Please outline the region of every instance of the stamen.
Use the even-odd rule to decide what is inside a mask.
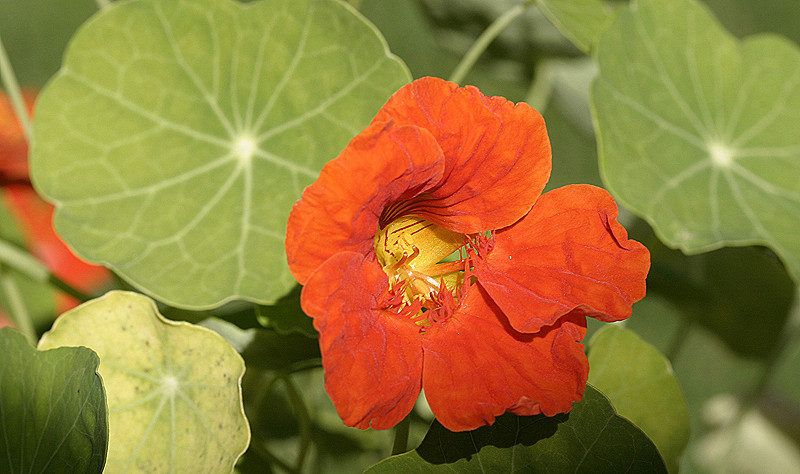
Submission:
[[[375,237],[374,248],[379,262],[389,277],[389,290],[382,303],[388,312],[403,317],[407,317],[420,327],[420,332],[450,317],[470,285],[475,282],[471,272],[476,259],[485,258],[493,242],[492,233],[466,235],[450,231],[416,216],[405,215],[394,219],[380,228]],[[381,219],[407,211],[410,206],[407,202],[387,207]],[[460,258],[454,261],[442,261],[454,253]]]

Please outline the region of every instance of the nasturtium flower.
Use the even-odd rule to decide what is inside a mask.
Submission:
[[[14,113],[11,100],[0,90],[0,186],[18,183],[31,184],[28,176],[27,143],[22,127]],[[29,113],[32,113],[36,94],[27,90],[23,95]]]
[[[628,239],[626,230],[616,221],[618,207],[604,189],[587,185],[570,185],[542,194],[551,170],[550,144],[542,116],[527,104],[482,95],[476,88],[425,77],[399,89],[338,157],[327,164],[295,205],[288,220],[286,248],[290,271],[303,286],[300,302],[319,332],[326,388],[345,424],[356,427],[382,429],[394,426],[411,411],[422,389],[435,416],[448,430],[463,431],[490,424],[503,412],[553,415],[569,411],[573,402],[581,400],[588,375],[588,363],[581,343],[586,331],[586,316],[612,322],[629,317],[633,303],[644,297],[650,255],[642,244]]]

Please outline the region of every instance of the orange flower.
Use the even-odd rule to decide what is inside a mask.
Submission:
[[[15,115],[9,99],[4,93],[0,90],[0,186],[15,183],[29,183],[28,175],[27,144],[22,128]],[[23,95],[29,112],[32,113],[35,94],[26,91]]]
[[[56,276],[79,290],[87,292],[94,290],[109,282],[111,274],[106,268],[89,264],[76,257],[57,236],[52,226],[53,206],[41,199],[30,184],[28,174],[27,143],[7,97],[0,92],[0,154],[0,200],[9,209],[24,237],[26,244],[32,253],[45,263]],[[74,299],[64,294],[58,294],[57,312],[62,312],[74,307],[77,303]],[[24,97],[30,112],[32,112],[36,94],[25,92]]]
[[[327,390],[345,424],[361,428],[391,428],[410,412],[422,388],[436,418],[451,431],[462,431],[493,423],[495,417],[507,411],[522,415],[564,413],[582,397],[589,369],[582,345],[587,316],[610,322],[629,317],[632,304],[644,296],[650,254],[616,222],[617,208],[607,191],[588,185],[571,185],[541,195],[551,170],[550,146],[542,116],[525,103],[516,104],[435,78],[422,78],[400,89],[384,106],[370,125],[351,141],[339,157],[327,164],[293,209],[288,222],[286,248],[290,270],[303,287],[301,304],[319,332]]]

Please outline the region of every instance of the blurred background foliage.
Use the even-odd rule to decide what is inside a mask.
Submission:
[[[680,465],[683,472],[800,472],[800,318],[796,288],[773,253],[762,247],[728,248],[690,257],[661,245],[647,224],[623,210],[622,219],[632,237],[648,245],[653,258],[648,297],[636,305],[627,326],[670,358],[690,410],[691,440]],[[390,433],[364,433],[342,425],[324,391],[319,367],[318,352],[315,341],[308,338],[309,324],[297,327],[281,319],[288,309],[297,311],[297,291],[273,307],[255,310],[251,304],[233,304],[205,314],[162,308],[166,317],[195,321],[207,320],[230,341],[240,340],[249,369],[244,380],[246,408],[254,429],[253,448],[240,465],[241,472],[263,472],[263,459],[288,465],[300,449],[314,452],[306,468],[314,472],[356,472],[387,456]],[[515,101],[528,101],[545,115],[553,147],[553,173],[549,189],[569,183],[602,184],[597,168],[597,154],[588,101],[588,89],[596,69],[593,61],[563,37],[535,6],[510,25],[485,52],[463,82],[478,86],[486,95],[501,95]],[[405,61],[415,78],[428,75],[448,78],[475,38],[517,0],[353,0],[349,1],[381,31],[393,52]],[[95,0],[3,0],[0,4],[0,33],[22,87],[40,89],[57,70],[66,44],[80,24],[98,10]],[[800,7],[797,0],[703,0],[730,32],[739,37],[771,31],[800,44]],[[420,442],[427,429],[431,413],[422,405],[414,413],[410,445]],[[284,366],[274,366],[274,356],[256,350],[274,334],[289,334],[270,345],[287,358]],[[311,432],[312,446],[299,445],[303,430]],[[292,402],[295,391],[305,395],[307,408]],[[591,321],[589,337],[601,324]]]

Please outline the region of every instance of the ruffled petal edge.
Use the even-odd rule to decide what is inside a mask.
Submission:
[[[514,225],[496,232],[494,247],[486,259],[475,267],[479,282],[506,315],[514,329],[527,333],[552,324],[565,314],[574,310],[603,321],[618,321],[630,316],[633,304],[645,296],[646,286],[645,282],[650,264],[649,252],[641,243],[628,239],[626,230],[616,220],[618,213],[616,204],[608,192],[601,188],[588,185],[570,185],[543,194],[527,216]]]
[[[357,428],[387,429],[397,424],[411,411],[420,393],[422,368],[422,351],[418,327],[411,322],[381,310],[383,297],[388,289],[388,278],[377,263],[355,252],[342,252],[331,257],[311,275],[301,293],[301,304],[304,311],[314,319],[314,326],[320,334],[320,345],[325,375],[325,387],[344,423]]]
[[[535,334],[523,334],[514,330],[488,295],[478,287],[473,286],[456,314],[439,325],[435,325],[427,331],[423,345],[424,349],[423,386],[426,398],[437,420],[450,431],[467,431],[493,423],[496,417],[507,411],[526,416],[540,414],[550,416],[570,411],[572,403],[582,398],[588,376],[588,364],[581,342],[586,332],[585,319],[581,314],[565,315],[558,323]]]

